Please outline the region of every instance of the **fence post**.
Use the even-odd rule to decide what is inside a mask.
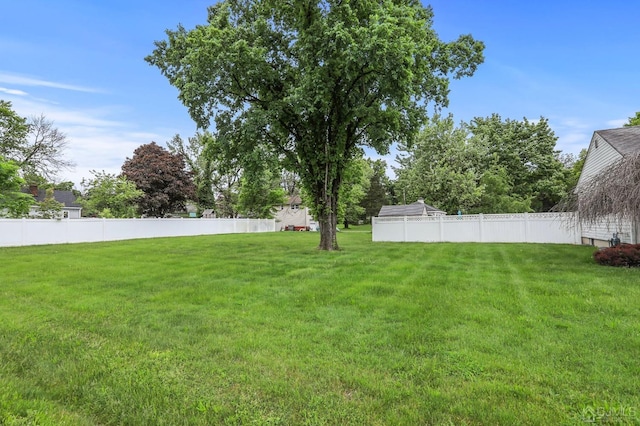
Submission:
[[[404,226],[403,233],[403,242],[407,242],[407,216],[404,216],[403,221]]]
[[[483,240],[484,228],[483,230],[484,224],[483,215],[481,212],[478,216],[479,224],[479,242],[484,242]]]
[[[582,224],[580,220],[579,221],[579,216],[577,212],[573,213],[572,213],[575,224],[575,241],[577,245],[582,244]]]
[[[444,230],[443,215],[439,215],[441,216],[438,216],[439,230],[439,242],[443,242],[444,240]]]
[[[375,228],[376,224],[376,220],[375,222],[376,217],[372,216],[371,218],[372,228],[372,241],[375,242],[376,240],[375,236],[376,236]]]
[[[528,243],[529,241],[529,237],[528,239],[529,233],[529,217],[527,212],[525,212],[524,215],[525,220],[524,223],[525,227],[524,232],[524,237],[525,243]]]

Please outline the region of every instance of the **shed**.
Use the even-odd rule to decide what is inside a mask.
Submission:
[[[446,213],[430,205],[424,203],[424,199],[417,199],[419,200],[411,204],[382,206],[378,214],[378,217],[392,217],[415,216],[435,216],[446,215]]]

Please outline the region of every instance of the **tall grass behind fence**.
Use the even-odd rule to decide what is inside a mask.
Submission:
[[[396,242],[504,242],[539,243],[581,244],[581,230],[574,213],[524,213],[522,214],[487,214],[452,216],[374,217],[372,221],[373,241]]]
[[[243,233],[275,232],[275,219],[208,219],[204,218],[192,219],[150,219],[0,219],[0,246],[16,246],[69,243],[111,241],[144,238]]]

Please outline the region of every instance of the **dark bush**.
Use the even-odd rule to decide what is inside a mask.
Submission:
[[[632,267],[640,267],[640,244],[623,244],[618,246],[601,249],[594,253],[594,258],[599,264],[611,266]]]

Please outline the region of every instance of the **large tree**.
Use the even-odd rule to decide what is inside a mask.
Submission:
[[[557,138],[544,117],[536,121],[530,121],[525,118],[521,121],[509,119],[503,120],[497,113],[487,117],[475,117],[468,126],[472,136],[470,141],[482,154],[482,162],[480,166],[485,172],[497,168],[505,168],[507,181],[508,192],[519,200],[531,199],[531,208],[535,211],[548,211],[566,194],[566,177],[564,168],[559,158],[559,153],[556,149]]]
[[[136,149],[132,158],[127,158],[122,167],[122,174],[130,181],[134,182],[137,188],[145,194],[138,201],[138,209],[140,214],[155,217],[162,217],[177,210],[181,210],[185,208],[186,201],[193,199],[195,191],[191,173],[187,171],[183,157],[177,154],[173,154],[155,143],[155,141],[141,146]]]
[[[478,168],[480,155],[474,147],[468,144],[469,133],[465,124],[456,127],[452,116],[442,117],[435,115],[420,132],[415,143],[411,145],[399,144],[398,166],[395,170],[397,177],[397,184],[408,204],[420,198],[451,215],[461,211],[467,213],[478,203],[482,192],[479,180],[483,171]]]
[[[179,96],[200,128],[208,128],[213,117],[220,136],[225,137],[240,132],[256,142],[265,143],[284,157],[286,167],[300,176],[321,225],[320,249],[337,250],[336,228],[339,191],[347,165],[361,154],[361,147],[367,146],[385,155],[391,143],[401,140],[410,140],[425,118],[429,107],[447,104],[449,77],[458,78],[472,75],[483,59],[483,44],[467,34],[450,43],[442,42],[432,28],[433,11],[416,0],[357,1],[325,0],[287,2],[279,0],[226,0],[209,7],[208,24],[188,31],[179,25],[176,31],[167,30],[168,40],[156,42],[156,48],[146,60],[157,67],[179,91]]]

